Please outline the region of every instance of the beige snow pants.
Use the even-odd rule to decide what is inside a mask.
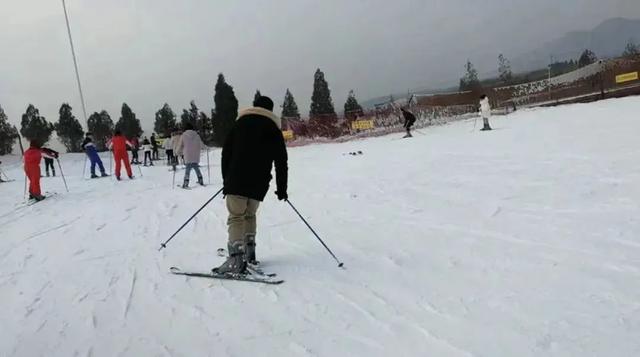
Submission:
[[[246,236],[251,235],[255,236],[257,227],[256,219],[256,215],[260,202],[256,200],[241,196],[233,195],[226,195],[226,203],[229,214],[227,222],[228,226],[229,242],[231,244],[238,242],[244,242]]]

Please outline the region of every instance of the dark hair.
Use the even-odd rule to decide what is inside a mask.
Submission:
[[[259,96],[261,97],[256,98],[253,103],[254,107],[257,107],[262,108],[271,111],[273,111],[274,105],[273,101],[268,97],[264,96]]]
[[[85,136],[88,137],[94,135],[90,132],[86,132]]]
[[[35,139],[30,141],[30,146],[33,147],[37,148],[41,148],[41,145],[38,140]]]
[[[116,129],[114,133],[114,136],[117,136],[122,135],[122,132],[118,129]]]
[[[487,98],[487,95],[486,94],[482,94],[480,97],[481,100]]]
[[[188,122],[183,125],[183,129],[186,131],[187,130],[193,130],[194,128],[193,124],[189,122]]]

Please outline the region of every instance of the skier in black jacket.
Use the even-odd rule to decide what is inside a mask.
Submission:
[[[411,131],[411,127],[413,126],[416,121],[416,119],[415,115],[406,109],[401,107],[401,111],[405,120],[404,125],[403,125],[406,130],[406,135],[403,137],[406,138],[412,137]]]
[[[256,264],[255,249],[256,223],[256,213],[260,202],[264,200],[269,188],[272,167],[275,162],[277,194],[278,200],[287,200],[287,177],[288,173],[286,148],[281,128],[280,119],[272,112],[274,104],[270,98],[262,96],[254,100],[254,107],[241,111],[236,122],[227,137],[223,147],[221,165],[224,184],[223,192],[226,196],[226,202],[229,213],[228,222],[229,241],[228,246],[229,258],[220,267],[212,269],[217,273],[228,273],[239,274],[246,273],[247,263]]]

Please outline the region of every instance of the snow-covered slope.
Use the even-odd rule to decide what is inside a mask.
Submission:
[[[426,130],[407,141],[390,136],[349,143],[301,147],[290,150],[290,198],[346,265],[341,271],[287,205],[270,196],[260,209],[258,251],[265,270],[276,272],[287,282],[277,286],[178,277],[167,273],[171,265],[206,271],[222,261],[214,252],[226,242],[226,211],[222,199],[217,199],[161,253],[159,245],[219,188],[219,152],[212,153],[212,185],[188,191],[172,188],[172,176],[165,166],[143,169],[144,177],[118,183],[111,179],[85,180],[81,177],[84,156],[64,155],[62,160],[71,192],[66,194],[60,178],[43,179],[44,190],[59,192],[54,198],[27,208],[13,210],[22,199],[21,170],[16,166],[2,168],[17,181],[0,186],[0,356],[586,356],[640,356],[640,154],[640,97],[588,104],[522,111],[492,120],[495,132],[471,132],[472,120]],[[343,155],[361,149],[362,156]]]

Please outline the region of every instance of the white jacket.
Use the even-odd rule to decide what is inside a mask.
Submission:
[[[173,149],[172,138],[173,137],[169,137],[164,140],[163,147],[166,150],[171,150]]]
[[[483,118],[490,118],[491,116],[491,108],[488,97],[486,97],[480,101],[480,113]]]
[[[143,151],[146,152],[151,152],[152,150],[152,145],[150,144],[143,144],[142,147]]]

